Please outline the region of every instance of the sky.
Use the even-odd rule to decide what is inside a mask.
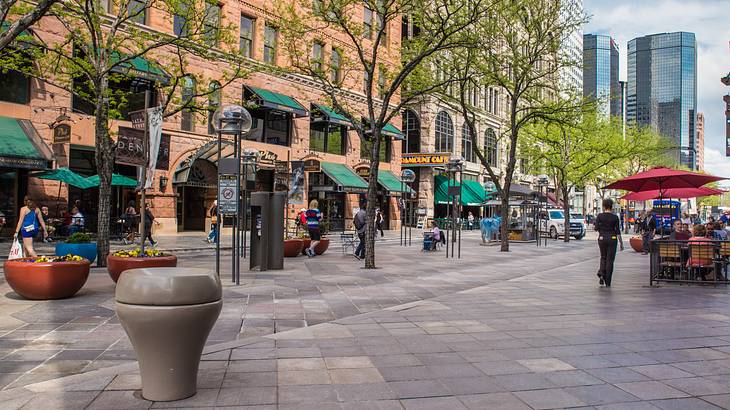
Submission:
[[[626,80],[626,45],[631,39],[645,35],[667,32],[686,31],[695,33],[698,46],[697,66],[697,110],[705,114],[705,170],[710,173],[730,178],[730,157],[725,157],[725,121],[723,95],[730,93],[730,88],[723,85],[719,80],[730,72],[730,0],[584,0],[584,9],[591,19],[583,32],[587,34],[610,34],[620,46],[620,78]]]

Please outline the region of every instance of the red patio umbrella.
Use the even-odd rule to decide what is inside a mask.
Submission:
[[[658,167],[621,179],[611,184],[607,185],[604,189],[613,189],[640,192],[658,190],[660,191],[672,188],[698,188],[708,183],[727,179],[722,177],[681,170],[675,170],[663,167]],[[668,195],[660,195],[664,197]]]
[[[706,196],[720,195],[726,192],[722,190],[708,187],[701,187],[697,188],[676,188],[664,189],[663,191],[657,190],[634,192],[629,193],[621,197],[623,200],[638,201],[643,201],[662,198],[674,198],[679,199],[692,198]]]

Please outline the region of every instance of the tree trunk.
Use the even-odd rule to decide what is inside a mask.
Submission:
[[[108,85],[108,79],[105,75],[95,84],[97,92],[95,134],[96,149],[95,154],[96,165],[100,180],[98,203],[97,226],[97,247],[98,251],[97,266],[106,266],[106,259],[109,253],[111,182],[114,163],[114,144],[109,135],[108,122],[108,107],[105,101],[105,97]]]
[[[379,162],[380,133],[373,129],[373,135],[372,133],[373,142],[370,153],[371,157],[368,186],[366,208],[366,218],[367,222],[365,236],[365,269],[375,269],[375,238],[376,234],[375,223],[375,212],[377,205],[378,176]]]
[[[569,189],[565,184],[561,184],[561,188],[563,199],[564,223],[564,242],[570,242],[570,218],[571,220],[570,211],[570,206],[568,201]]]

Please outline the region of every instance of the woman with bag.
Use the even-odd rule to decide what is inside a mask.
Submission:
[[[209,243],[213,243],[218,241],[218,227],[217,229],[218,215],[217,200],[214,200],[213,205],[209,211],[209,215],[211,219],[211,227],[210,232],[205,240]]]
[[[24,257],[36,257],[37,255],[33,247],[33,238],[37,235],[39,224],[42,229],[44,240],[48,235],[46,226],[41,213],[32,199],[26,196],[24,200],[25,205],[21,208],[15,232],[16,232],[15,237],[17,240],[18,231],[22,239],[22,246]]]

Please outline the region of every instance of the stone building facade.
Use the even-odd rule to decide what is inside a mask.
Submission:
[[[287,214],[291,219],[310,199],[317,199],[333,229],[350,229],[354,209],[363,193],[362,180],[354,170],[365,166],[358,137],[337,114],[328,110],[325,94],[315,80],[301,75],[275,73],[265,62],[285,69],[288,63],[277,39],[277,28],[281,23],[269,0],[244,0],[222,3],[220,13],[224,23],[239,27],[241,44],[246,44],[244,53],[254,72],[246,78],[235,81],[223,89],[217,105],[242,104],[242,100],[255,99],[260,105],[254,115],[254,128],[242,146],[259,149],[263,156],[252,189],[289,191],[292,175],[307,168],[302,189],[290,196]],[[89,220],[95,219],[97,197],[95,189],[81,190],[62,184],[33,177],[34,171],[65,166],[85,176],[96,174],[94,162],[94,117],[78,109],[71,93],[40,80],[15,74],[1,81],[3,86],[12,85],[10,93],[6,87],[0,88],[0,132],[18,138],[29,147],[27,152],[0,151],[0,211],[9,216],[8,226],[13,225],[23,197],[29,195],[42,205],[49,205],[52,217],[58,217],[76,202]],[[182,112],[165,119],[163,126],[163,166],[155,172],[153,188],[146,191],[159,225],[157,232],[204,231],[209,225],[207,212],[216,196],[217,170],[216,157],[210,149],[216,138],[205,115],[190,116]],[[391,126],[380,172],[400,175],[401,149],[400,117]],[[389,226],[394,229],[399,226],[398,195],[391,180],[383,182],[379,200]],[[342,86],[349,106],[366,112],[362,75],[349,73]],[[348,40],[342,33],[325,31],[318,34],[324,58],[331,59],[334,52],[349,53]],[[45,17],[30,31],[45,42],[60,41],[64,32],[61,24],[52,17]],[[112,204],[112,219],[118,218],[128,201],[139,197],[133,188],[115,188]],[[173,33],[172,19],[151,8],[145,22],[149,29]],[[225,67],[192,58],[191,69],[213,80],[221,75]],[[388,28],[388,55],[397,60],[400,47],[400,25],[394,21]],[[131,125],[130,121],[113,120],[111,130],[115,136]],[[136,169],[119,164],[114,171],[136,179]],[[207,87],[211,84],[197,84],[196,87]],[[342,171],[350,180],[342,180]],[[58,127],[60,119],[65,127]]]

